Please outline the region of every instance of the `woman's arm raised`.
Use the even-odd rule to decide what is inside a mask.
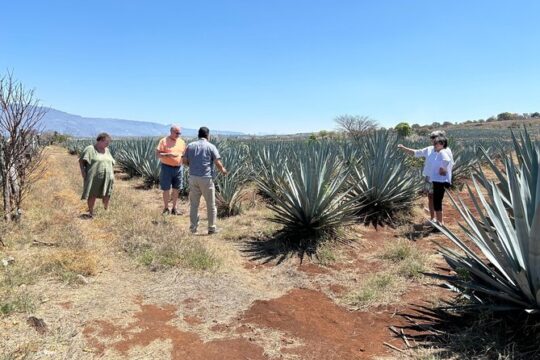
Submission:
[[[400,149],[410,155],[415,155],[415,154],[417,150],[405,147],[403,144],[398,144],[398,149]]]

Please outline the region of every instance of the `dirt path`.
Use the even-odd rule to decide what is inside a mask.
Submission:
[[[397,295],[395,304],[361,311],[354,311],[346,303],[344,294],[356,288],[369,273],[384,270],[384,265],[374,255],[382,245],[395,240],[396,231],[359,228],[358,236],[364,239],[342,252],[337,263],[324,267],[309,261],[300,266],[297,259],[293,257],[276,266],[252,260],[242,252],[253,229],[264,228],[260,223],[265,211],[255,207],[239,218],[219,221],[224,233],[217,237],[196,237],[210,251],[220,257],[221,265],[216,271],[197,271],[181,268],[151,270],[127,255],[119,245],[123,235],[115,231],[119,215],[129,205],[144,218],[159,220],[160,194],[159,190],[138,190],[136,181],[117,180],[109,214],[99,210],[96,218],[90,221],[79,218],[86,206],[79,200],[80,182],[76,160],[60,148],[50,148],[48,172],[39,184],[40,194],[35,196],[45,209],[60,203],[67,219],[58,218],[49,225],[69,227],[73,233],[82,234],[87,244],[85,248],[96,258],[97,270],[87,283],[75,285],[46,277],[28,288],[41,301],[31,315],[44,319],[49,329],[46,335],[37,335],[26,323],[27,314],[16,314],[0,319],[3,346],[12,354],[25,352],[37,359],[92,359],[96,358],[163,359],[370,359],[379,356],[391,357],[396,354],[383,345],[385,341],[400,347],[400,340],[394,338],[387,327],[400,324],[394,313],[407,307]],[[189,240],[187,215],[171,219],[178,229],[177,237]],[[23,248],[10,252],[22,257]],[[54,184],[63,179],[61,188]],[[403,296],[411,301],[410,293]],[[419,284],[412,291],[417,293]]]

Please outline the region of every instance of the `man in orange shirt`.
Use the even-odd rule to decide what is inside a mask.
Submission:
[[[163,214],[169,214],[178,215],[180,214],[177,208],[177,203],[179,191],[183,185],[183,175],[182,158],[185,148],[185,142],[180,138],[181,132],[180,126],[176,125],[172,125],[170,129],[170,134],[159,141],[156,151],[156,155],[160,160],[161,164],[160,175],[160,187],[163,192],[163,204],[164,202]],[[172,199],[172,209],[169,211],[169,200]]]

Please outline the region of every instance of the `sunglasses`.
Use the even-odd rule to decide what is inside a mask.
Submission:
[[[181,135],[181,132],[175,132],[176,135]]]

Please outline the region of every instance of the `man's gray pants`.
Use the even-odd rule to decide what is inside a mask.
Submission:
[[[195,176],[189,176],[189,189],[190,211],[190,229],[193,233],[197,230],[199,222],[198,212],[201,195],[205,200],[207,209],[208,225],[208,231],[215,231],[216,229],[217,208],[215,202],[215,187],[212,178]]]

